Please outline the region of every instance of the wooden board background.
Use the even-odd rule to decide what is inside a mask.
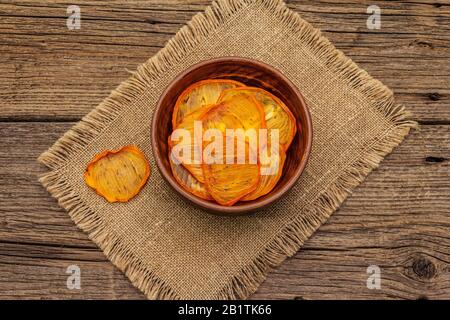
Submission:
[[[366,26],[368,1],[347,0],[287,1],[288,6],[301,14],[304,18],[323,30],[324,34],[357,63],[394,90],[398,101],[409,108],[421,125],[421,130],[413,132],[349,198],[345,203],[296,255],[271,273],[253,298],[258,299],[450,299],[450,1],[376,1],[382,10],[382,29],[369,31]],[[35,161],[37,156],[53,144],[55,140],[103,99],[141,63],[157,52],[174,33],[196,13],[203,10],[210,0],[76,1],[81,9],[81,30],[68,30],[66,8],[74,1],[16,1],[0,0],[0,299],[45,299],[140,299],[144,298],[71,221],[36,180],[45,169]],[[366,286],[368,265],[378,265],[381,269],[381,290],[369,290]],[[81,268],[81,290],[68,290],[66,268],[74,264]]]

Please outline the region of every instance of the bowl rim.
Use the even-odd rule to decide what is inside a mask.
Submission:
[[[161,94],[158,101],[152,117],[151,142],[153,156],[159,170],[164,180],[185,199],[200,208],[215,215],[230,216],[247,214],[266,207],[274,203],[287,193],[294,185],[298,181],[308,162],[311,150],[313,137],[313,131],[311,115],[303,97],[296,85],[277,69],[263,62],[256,60],[242,57],[230,56],[208,59],[193,65],[181,72],[174,78],[170,82]],[[173,176],[172,172],[166,168],[162,162],[163,155],[158,147],[157,132],[157,122],[161,114],[164,110],[162,104],[164,97],[171,91],[174,86],[188,74],[200,67],[221,62],[234,62],[251,64],[275,74],[288,84],[299,98],[301,105],[306,117],[305,121],[310,134],[308,135],[303,152],[303,160],[296,168],[291,178],[282,187],[277,193],[269,194],[266,198],[246,203],[242,203],[238,206],[223,206],[217,203],[199,198],[191,194],[180,186]]]

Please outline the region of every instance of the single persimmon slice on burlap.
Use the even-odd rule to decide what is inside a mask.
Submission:
[[[186,191],[199,197],[206,200],[211,200],[213,199],[210,195],[206,189],[205,185],[197,180],[182,164],[177,164],[171,153],[171,150],[169,150],[169,160],[172,172],[175,179]]]
[[[135,146],[131,145],[115,150],[111,150],[105,151],[97,155],[88,165],[84,175],[86,184],[92,188],[100,195],[110,202],[127,202],[139,193],[147,181],[150,175],[150,166],[142,151]]]
[[[202,150],[198,140],[194,135],[194,129],[195,121],[201,121],[200,117],[209,110],[213,106],[203,106],[205,107],[196,110],[190,114],[185,117],[175,130],[180,129],[186,130],[186,132],[189,132],[189,139],[185,140],[184,137],[176,141],[172,140],[173,134],[169,138],[169,145],[170,149],[176,145],[178,150],[189,150],[189,155],[183,155],[184,160],[180,157],[177,152],[172,155],[193,175],[195,179],[202,183],[204,183],[203,171],[201,166],[201,162],[196,163],[195,160],[197,159],[201,159]],[[187,158],[190,161],[186,161]]]
[[[182,122],[185,117],[196,110],[208,105],[216,103],[223,90],[243,86],[245,85],[234,80],[222,79],[211,79],[197,82],[193,84],[183,91],[183,92],[178,98],[174,108],[172,119],[172,125],[174,129]]]
[[[245,159],[244,163],[238,163],[237,143],[235,143],[235,150],[232,154],[224,152],[223,163],[217,163],[208,164],[204,162],[202,165],[204,174],[206,187],[209,193],[218,204],[225,206],[232,206],[244,196],[256,189],[260,179],[260,168],[258,162],[250,163],[251,154],[253,151],[247,142],[245,148]],[[226,142],[224,142],[223,150],[226,150]],[[226,136],[223,141],[227,141]]]
[[[241,87],[225,90],[223,91],[219,101],[230,98],[235,95],[244,92],[252,94],[262,107],[265,115],[266,126],[269,132],[273,129],[279,129],[279,141],[283,146],[285,150],[289,147],[296,133],[296,122],[295,118],[287,106],[277,97],[263,89],[255,87]]]
[[[281,177],[286,157],[286,153],[280,145],[279,150],[272,155],[269,156],[267,165],[261,163],[260,166],[261,176],[260,180],[256,189],[241,199],[243,201],[249,201],[254,200],[269,193],[274,188]]]

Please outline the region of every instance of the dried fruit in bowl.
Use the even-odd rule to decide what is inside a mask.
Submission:
[[[206,189],[205,185],[197,180],[182,164],[177,164],[171,153],[171,150],[169,150],[169,160],[172,172],[176,181],[186,190],[190,193],[195,195],[203,199],[208,200],[213,200],[213,199]]]
[[[286,151],[296,134],[296,123],[295,118],[287,106],[278,98],[264,89],[253,87],[243,87],[241,88],[237,88],[225,90],[223,91],[219,101],[230,98],[243,92],[245,92],[253,95],[263,108],[265,115],[266,126],[270,133],[270,129],[279,129],[279,141],[284,147]]]
[[[218,129],[224,133],[226,129],[243,129],[245,130],[250,128],[257,129],[264,127],[265,124],[263,111],[261,107],[252,96],[243,93],[232,97],[228,100],[224,101],[217,105],[208,106],[198,109],[186,117],[176,129],[184,129],[189,131],[191,139],[183,142],[183,140],[175,142],[171,141],[173,146],[177,145],[177,151],[182,149],[191,151],[187,158],[191,161],[180,161],[187,170],[201,183],[206,183],[203,170],[200,163],[194,162],[194,159],[198,159],[202,158],[202,143],[198,140],[204,137],[194,137],[194,129],[195,121],[201,121],[203,133],[209,129]],[[179,161],[181,159],[175,155],[179,152],[175,152],[174,155]]]
[[[229,80],[204,80],[189,86],[178,99],[172,117],[172,121],[174,130],[169,138],[169,159],[175,180],[188,192],[206,200],[214,201],[223,206],[231,206],[240,201],[250,201],[255,200],[271,192],[281,178],[288,149],[297,131],[296,120],[291,112],[279,98],[261,88],[247,87],[241,83]],[[228,154],[228,144],[235,152]],[[245,152],[238,152],[243,148]]]
[[[115,150],[107,150],[97,155],[88,165],[84,175],[86,184],[92,188],[109,202],[127,202],[139,193],[147,181],[150,175],[150,166],[142,151],[135,146],[131,145]]]
[[[226,153],[224,156],[224,162],[217,164],[213,163],[209,164],[204,163],[202,164],[205,180],[205,184],[208,191],[216,202],[224,206],[231,206],[243,197],[257,188],[260,178],[260,169],[257,161],[252,163],[251,158],[258,158],[250,147],[246,142],[245,151],[245,159],[244,163],[238,163],[237,148],[235,143],[235,150],[232,154]],[[226,150],[226,141],[223,149]],[[228,140],[224,138],[224,141]]]
[[[283,168],[286,157],[286,153],[280,145],[278,151],[271,154],[267,157],[267,164],[260,164],[261,177],[256,189],[241,199],[243,201],[249,201],[254,200],[269,193],[276,185],[282,175]]]
[[[202,115],[200,119],[203,123],[203,129],[217,129],[224,133],[226,132],[226,129],[241,129],[245,130],[266,128],[264,110],[251,94],[241,91],[229,96],[221,97],[218,104],[210,108],[206,113]]]
[[[175,148],[173,155],[199,182],[204,183],[203,170],[202,172],[201,162],[195,161],[202,151],[201,146],[194,135],[194,131],[195,121],[198,121],[200,117],[208,111],[213,106],[206,106],[198,109],[183,119],[176,129],[182,129],[189,133],[188,137],[182,135],[178,136],[173,134],[169,138],[169,149]],[[178,150],[185,150],[190,154],[183,154],[183,157],[190,160],[185,162],[178,154]]]
[[[172,125],[174,129],[181,123],[186,116],[203,107],[209,105],[216,103],[223,90],[244,86],[244,84],[233,80],[223,79],[211,79],[197,82],[185,89],[177,100],[172,117]]]

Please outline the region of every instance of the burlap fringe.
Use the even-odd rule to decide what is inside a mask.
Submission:
[[[306,239],[336,210],[351,190],[357,186],[369,172],[376,168],[383,158],[402,141],[412,127],[417,126],[414,121],[408,120],[410,116],[403,107],[395,104],[392,91],[358,67],[315,29],[296,13],[288,9],[281,0],[217,0],[203,13],[198,14],[172,38],[162,50],[138,68],[136,72],[116,89],[96,108],[86,116],[60,139],[46,152],[41,155],[38,160],[53,170],[41,176],[40,181],[67,211],[76,224],[99,246],[113,263],[128,276],[132,283],[151,299],[177,299],[182,298],[141,262],[139,258],[130,254],[117,238],[107,232],[103,223],[96,215],[69,186],[60,173],[72,155],[83,149],[111,123],[118,116],[124,105],[129,104],[146,90],[153,79],[157,77],[180,59],[235,12],[248,5],[263,5],[281,19],[286,26],[294,31],[303,42],[308,45],[311,52],[326,61],[327,66],[341,75],[342,79],[374,102],[380,112],[392,122],[392,130],[367,149],[365,154],[351,166],[345,169],[338,180],[310,206],[310,210],[294,218],[258,256],[253,263],[245,267],[240,274],[232,278],[227,286],[221,289],[215,299],[243,299],[255,292],[269,270],[297,252]]]

